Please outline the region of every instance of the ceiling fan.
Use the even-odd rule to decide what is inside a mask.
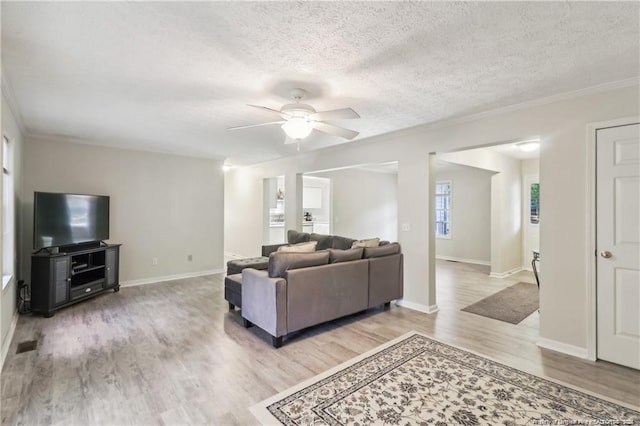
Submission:
[[[313,129],[350,140],[356,137],[359,132],[341,127],[333,124],[327,123],[326,120],[350,119],[360,118],[359,114],[355,112],[352,108],[345,108],[318,112],[310,105],[301,102],[307,92],[303,89],[297,88],[292,90],[291,94],[295,102],[282,106],[280,110],[277,110],[263,106],[253,105],[248,106],[261,109],[281,115],[282,120],[251,125],[231,127],[227,130],[235,130],[263,126],[280,124],[282,128],[288,137],[284,144],[295,143],[307,137]]]

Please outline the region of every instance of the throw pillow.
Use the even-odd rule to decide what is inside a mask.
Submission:
[[[326,250],[321,252],[305,253],[296,253],[280,252],[272,253],[269,257],[268,275],[272,278],[280,277],[285,278],[286,273],[288,270],[314,266],[324,265],[328,264],[329,254]]]
[[[333,236],[329,235],[319,234],[315,233],[311,233],[310,236],[310,241],[317,241],[318,243],[316,250],[323,250],[332,248],[333,238]]]
[[[355,241],[352,245],[352,248],[361,247],[365,248],[366,247],[378,247],[380,242],[380,238],[370,238],[372,239],[367,239]]]
[[[292,244],[281,246],[277,249],[277,252],[288,252],[307,253],[316,251],[317,241],[311,241],[309,242],[305,242],[296,244]]]
[[[333,236],[332,248],[335,249],[343,249],[343,250],[351,248],[354,241],[357,241],[355,240],[350,238],[338,236]]]
[[[401,252],[401,248],[399,243],[392,243],[383,246],[375,247],[370,247],[364,248],[364,252],[363,257],[364,259],[370,258],[386,256],[397,254]]]
[[[364,248],[354,248],[345,250],[337,249],[328,249],[330,255],[329,259],[329,263],[337,263],[350,261],[362,259],[363,252]]]
[[[296,230],[288,230],[287,233],[287,239],[288,243],[293,244],[301,243],[310,241],[310,234],[308,233],[300,232]]]

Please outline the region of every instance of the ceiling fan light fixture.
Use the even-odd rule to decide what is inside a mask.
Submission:
[[[306,119],[302,117],[292,117],[285,123],[281,126],[282,128],[289,138],[296,140],[301,140],[306,138],[310,134],[312,130],[312,126],[310,122]]]

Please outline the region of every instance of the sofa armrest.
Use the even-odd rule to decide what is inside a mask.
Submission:
[[[263,245],[262,248],[262,254],[260,254],[264,257],[269,257],[270,253],[276,252],[279,247],[287,245],[287,243],[279,243],[281,244]]]
[[[287,334],[286,315],[286,296],[287,284],[285,279],[281,278],[269,278],[267,271],[259,271],[251,268],[247,268],[242,271],[242,317],[264,330],[276,338]]]
[[[369,258],[369,302],[368,307],[371,308],[403,297],[403,254],[400,253],[392,255],[379,257]]]

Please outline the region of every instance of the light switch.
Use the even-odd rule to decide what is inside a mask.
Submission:
[[[404,223],[402,223],[401,227],[402,231],[406,232],[410,231],[410,223],[406,222]]]

